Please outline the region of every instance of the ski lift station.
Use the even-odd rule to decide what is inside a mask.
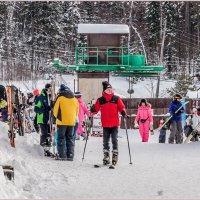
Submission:
[[[75,50],[75,63],[72,65],[65,66],[60,63],[59,58],[54,59],[53,67],[55,67],[61,71],[65,71],[69,72],[73,71],[77,73],[78,81],[78,90],[88,97],[83,98],[87,102],[88,102],[101,96],[102,91],[102,87],[101,82],[105,80],[109,80],[109,74],[111,73],[116,76],[137,77],[145,77],[158,76],[163,69],[163,66],[148,66],[145,62],[145,56],[137,54],[138,55],[131,54],[128,44],[129,43],[130,31],[128,25],[120,24],[78,24],[78,33],[83,42],[87,45],[77,46]]]

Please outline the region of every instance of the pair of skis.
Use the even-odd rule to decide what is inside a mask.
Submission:
[[[8,102],[8,113],[10,117],[9,130],[9,134],[10,142],[11,146],[15,148],[15,139],[14,141],[15,136],[13,124],[13,113],[12,98],[12,93],[11,86],[7,86],[7,90]]]
[[[115,169],[115,165],[111,164],[111,165],[101,165],[95,164],[94,167],[95,168],[107,167],[108,166],[108,169]]]

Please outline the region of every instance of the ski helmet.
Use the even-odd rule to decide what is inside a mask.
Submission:
[[[174,96],[174,100],[181,99],[182,99],[182,95],[178,94],[175,94]]]

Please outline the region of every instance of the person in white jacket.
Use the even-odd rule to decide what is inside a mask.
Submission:
[[[200,135],[200,108],[193,108],[193,114],[189,117],[188,117],[186,121],[187,125],[191,125],[192,129],[192,131],[196,131],[196,132],[193,137],[193,141],[198,141],[198,135]]]

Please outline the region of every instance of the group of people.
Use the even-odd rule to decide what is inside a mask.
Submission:
[[[103,87],[102,96],[97,99],[94,105],[91,106],[89,111],[82,98],[82,94],[78,92],[73,93],[70,88],[63,84],[61,84],[55,100],[51,99],[52,89],[52,85],[48,83],[42,91],[34,90],[32,97],[28,98],[27,104],[34,105],[34,110],[36,114],[34,121],[35,130],[41,133],[40,140],[40,145],[43,146],[46,152],[45,147],[51,146],[52,142],[52,137],[51,132],[54,124],[56,123],[58,159],[73,161],[74,155],[75,140],[83,136],[84,140],[86,138],[86,134],[83,128],[83,123],[85,119],[85,115],[90,119],[92,115],[97,114],[100,110],[101,114],[101,122],[103,129],[103,162],[105,165],[111,162],[114,165],[118,162],[118,128],[120,124],[119,113],[125,118],[129,118],[126,112],[125,106],[121,98],[114,94],[114,90],[109,82],[103,80],[102,85]],[[166,130],[170,129],[169,143],[183,143],[183,132],[181,118],[181,114],[185,111],[181,103],[182,95],[176,94],[169,107],[169,112],[172,117],[168,123],[164,123],[168,119],[164,118],[160,120],[160,131],[159,142],[164,143],[166,138]],[[139,128],[139,134],[140,132],[142,142],[148,142],[150,133],[153,134],[153,121],[151,104],[145,99],[141,99],[138,108],[134,123],[136,128]],[[111,160],[110,149],[110,137],[112,144],[112,162]],[[0,108],[3,108],[3,102],[0,104]],[[197,119],[194,117],[193,121]]]
[[[182,120],[182,116],[181,116],[184,111],[184,107],[181,102],[182,98],[182,95],[178,94],[175,94],[172,101],[169,106],[169,111],[170,115],[169,117],[164,117],[160,120],[159,125],[160,134],[159,137],[159,143],[165,143],[166,139],[166,132],[169,128],[170,132],[170,134],[168,139],[168,143],[171,144],[175,144],[173,143],[179,144],[183,143],[183,135]],[[169,121],[170,116],[172,116],[171,117]]]
[[[72,161],[74,157],[74,147],[75,139],[79,139],[81,134],[85,139],[85,134],[82,125],[85,113],[90,118],[90,113],[82,99],[80,92],[73,93],[70,88],[63,84],[61,84],[55,100],[52,100],[51,96],[52,94],[52,84],[46,84],[44,89],[42,90],[40,94],[35,100],[34,110],[36,114],[37,124],[39,125],[41,134],[40,141],[40,145],[44,147],[45,153],[47,156],[51,154],[50,153],[47,147],[50,147],[52,143],[52,135],[51,135],[54,124],[57,126],[56,132],[57,138],[57,148],[59,157],[58,159],[64,160],[68,160]]]
[[[183,128],[182,120],[182,116],[181,116],[184,111],[184,107],[181,102],[182,98],[183,97],[179,94],[175,94],[173,100],[170,104],[169,108],[170,116],[172,116],[170,120],[169,121],[169,117],[163,117],[159,122],[159,128],[160,132],[159,139],[159,143],[165,143],[166,139],[166,131],[170,129],[170,134],[168,139],[168,143],[171,144],[175,143],[179,144],[183,143],[183,132],[185,135],[185,137],[187,137],[191,134],[193,134],[191,141],[199,141],[200,129],[200,108],[193,108],[192,113],[188,115],[186,120],[186,124]]]
[[[50,99],[52,86],[50,84],[46,84],[45,88],[41,92],[39,96],[35,99],[35,103],[34,110],[37,114],[37,123],[40,127],[41,133],[40,145],[44,147],[51,145],[50,125],[51,115],[51,111],[55,119],[55,123],[57,127],[57,149],[60,160],[66,160],[73,161],[74,155],[75,137],[82,135],[85,137],[83,128],[82,124],[84,120],[84,114],[90,119],[91,115],[101,112],[101,119],[103,130],[103,164],[110,164],[110,147],[109,142],[111,137],[112,141],[112,164],[116,164],[118,159],[118,128],[120,124],[119,117],[119,113],[126,118],[127,116],[125,106],[120,97],[115,95],[111,85],[106,81],[102,82],[103,88],[102,96],[98,98],[95,104],[94,104],[89,111],[86,106],[81,97],[81,93],[77,92],[73,93],[70,88],[63,84],[61,84],[56,98],[53,104]]]

